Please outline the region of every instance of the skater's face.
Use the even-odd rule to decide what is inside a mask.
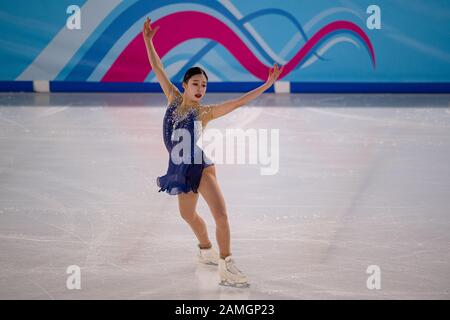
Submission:
[[[206,93],[207,80],[205,76],[202,74],[196,74],[189,79],[187,84],[183,82],[183,86],[186,93],[188,97],[191,101],[200,102],[205,95]]]

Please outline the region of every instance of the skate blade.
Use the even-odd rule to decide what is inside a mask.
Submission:
[[[219,285],[227,287],[238,288],[249,288],[250,286],[250,284],[248,282],[244,283],[233,283],[228,281],[224,281],[224,280],[220,282]]]

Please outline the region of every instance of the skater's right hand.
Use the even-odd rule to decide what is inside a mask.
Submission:
[[[276,81],[283,71],[284,70],[284,66],[283,65],[280,69],[276,63],[275,62],[273,69],[271,67],[269,70],[268,78],[266,82],[266,85],[270,86],[269,87],[273,85],[275,81]]]
[[[156,26],[153,30],[150,24],[151,20],[147,17],[143,27],[143,34],[144,40],[152,40],[152,39],[158,30],[160,26]]]

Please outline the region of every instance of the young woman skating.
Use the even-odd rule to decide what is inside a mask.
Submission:
[[[184,220],[188,223],[198,240],[200,262],[219,266],[220,284],[229,286],[244,287],[249,285],[247,276],[237,268],[231,255],[230,238],[230,230],[225,202],[216,177],[216,170],[215,166],[196,145],[195,137],[199,138],[195,133],[201,123],[200,128],[204,128],[212,120],[225,115],[250,102],[272,86],[284,69],[275,64],[268,72],[268,79],[263,85],[237,98],[212,105],[204,105],[200,103],[206,93],[208,78],[204,70],[198,67],[191,68],[185,73],[182,84],[184,90],[182,94],[169,80],[158,55],[153,45],[153,38],[159,27],[152,28],[148,17],[143,26],[143,36],[152,70],[155,74],[168,100],[168,106],[165,113],[163,124],[163,136],[165,145],[169,153],[169,161],[167,173],[163,176],[157,178],[157,184],[161,191],[165,191],[171,195],[177,195],[180,214]],[[212,247],[204,220],[198,214],[196,209],[199,193],[203,197],[211,211],[216,225],[216,238],[219,249],[219,253]],[[190,153],[183,149],[183,155],[173,151],[181,139],[177,134],[180,130],[189,133],[190,139]],[[199,151],[202,158],[198,160]],[[184,158],[181,163],[179,157]]]

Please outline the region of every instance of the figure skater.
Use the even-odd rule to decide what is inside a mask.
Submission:
[[[195,122],[200,123],[203,129],[209,121],[225,115],[250,102],[271,87],[283,70],[276,64],[270,68],[267,81],[261,86],[235,99],[212,105],[201,105],[200,103],[206,93],[208,78],[204,70],[198,67],[191,68],[185,73],[182,84],[184,90],[181,94],[175,85],[171,83],[166,74],[163,66],[153,44],[153,38],[159,27],[151,28],[151,20],[147,17],[143,27],[143,37],[146,45],[148,56],[152,69],[156,76],[168,101],[163,123],[163,135],[165,145],[169,153],[169,161],[167,174],[156,179],[161,191],[165,191],[171,195],[177,195],[179,210],[182,218],[188,223],[198,240],[199,253],[198,258],[201,263],[218,265],[221,285],[239,287],[248,287],[249,283],[246,275],[236,267],[235,263],[231,256],[230,239],[230,230],[225,202],[217,180],[215,165],[204,154],[201,149],[201,161],[195,161],[194,157],[196,145],[194,130],[196,130]],[[216,226],[216,238],[219,249],[219,254],[214,249],[209,239],[205,222],[198,214],[196,210],[199,192],[205,200],[213,216]],[[172,151],[178,139],[173,137],[176,129],[186,129],[190,134],[191,155],[186,151],[187,163],[173,160]]]

